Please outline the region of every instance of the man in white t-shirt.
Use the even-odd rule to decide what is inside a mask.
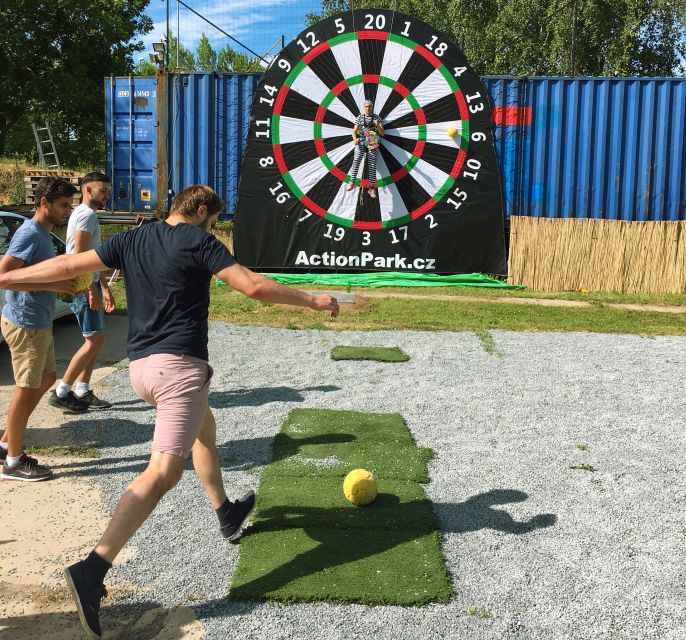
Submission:
[[[90,380],[99,353],[105,341],[103,307],[105,312],[109,313],[115,309],[115,300],[108,287],[106,278],[101,273],[94,273],[92,283],[87,291],[74,297],[70,305],[76,317],[84,339],[84,344],[73,357],[59,384],[49,397],[48,403],[68,411],[80,413],[92,409],[106,409],[112,404],[99,398],[90,390]],[[110,192],[109,176],[99,172],[90,172],[81,181],[82,203],[74,209],[69,219],[67,231],[67,254],[82,253],[101,246],[101,230],[96,211],[104,207]]]

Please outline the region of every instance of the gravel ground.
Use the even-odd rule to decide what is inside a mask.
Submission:
[[[418,445],[432,447],[438,456],[430,465],[431,482],[426,487],[443,532],[443,550],[457,592],[452,603],[419,608],[235,603],[225,599],[240,547],[221,540],[214,514],[192,471],[165,499],[132,541],[138,555],[113,571],[110,579],[138,585],[132,604],[191,605],[213,639],[366,638],[659,639],[686,638],[684,411],[686,341],[682,338],[643,338],[634,336],[492,332],[499,355],[488,354],[473,333],[369,332],[319,332],[237,327],[216,323],[211,326],[210,352],[215,374],[210,400],[217,419],[219,448],[227,489],[233,498],[258,485],[260,472],[269,461],[271,440],[292,407],[313,407],[403,413]],[[79,427],[80,436],[100,439],[104,446],[102,464],[82,471],[102,485],[110,509],[147,459],[154,415],[132,392],[125,367],[108,378],[107,396],[119,404],[101,420]],[[408,363],[334,362],[328,354],[336,344],[399,346],[412,358]],[[570,467],[591,464],[595,471]]]

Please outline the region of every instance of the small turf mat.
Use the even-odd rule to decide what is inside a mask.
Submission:
[[[353,346],[335,346],[330,353],[333,360],[367,360],[385,362],[404,362],[410,359],[408,355],[398,347],[375,347]]]
[[[436,520],[421,483],[428,481],[427,463],[433,456],[432,450],[417,447],[401,415],[308,409],[298,409],[290,412],[274,442],[273,461],[262,473],[253,525],[242,535],[240,558],[233,576],[230,594],[233,599],[296,602],[325,601],[339,603],[414,605],[449,601],[453,592],[443,559]],[[365,468],[375,473],[379,481],[379,494],[371,506],[354,507],[344,497],[342,487],[344,477],[354,468]]]

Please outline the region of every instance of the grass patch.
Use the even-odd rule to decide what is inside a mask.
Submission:
[[[492,618],[492,614],[489,610],[485,608],[481,608],[474,605],[470,605],[467,610],[467,615],[473,617],[477,617],[481,619],[488,619]]]
[[[404,362],[410,359],[408,355],[398,347],[369,347],[347,346],[340,345],[333,348],[331,352],[331,358],[334,360],[367,360],[385,362]]]
[[[581,470],[589,472],[595,472],[596,470],[594,466],[590,464],[584,463],[585,464],[574,465],[570,465],[569,469],[577,470]]]
[[[358,292],[356,303],[341,305],[341,314],[337,319],[303,308],[265,303],[248,298],[224,286],[218,286],[213,279],[211,289],[210,320],[224,321],[239,325],[297,329],[334,330],[367,330],[488,331],[492,329],[520,331],[544,331],[559,332],[582,331],[596,333],[635,334],[646,336],[669,335],[686,335],[686,315],[610,308],[599,302],[589,307],[566,308],[492,302],[480,300],[468,301],[435,300],[425,297],[434,293],[413,289],[408,292],[423,294],[421,298],[369,298]],[[670,304],[684,303],[686,296],[620,296],[616,294],[608,294],[600,297],[626,302],[634,301]],[[119,313],[126,314],[126,298],[122,283],[116,283],[114,289]],[[482,295],[487,298],[493,291],[467,289],[447,292],[456,295]],[[536,294],[529,292],[516,292],[519,296],[523,293],[532,293],[532,297],[562,298],[568,294]]]
[[[92,458],[100,458],[101,454],[98,447],[86,445],[57,445],[53,446],[33,446],[26,449],[26,454],[33,455],[51,457],[61,457]]]
[[[582,443],[576,445],[576,448],[582,451],[587,451],[589,450],[589,446],[586,444]]]
[[[427,481],[427,463],[434,454],[429,450],[416,447],[400,414],[369,414],[344,411],[298,409],[290,412],[274,442],[273,461],[262,474],[253,526],[242,536],[240,559],[233,575],[230,596],[240,600],[269,600],[287,602],[317,602],[411,605],[450,601],[452,588],[444,563],[436,521],[421,484]],[[355,467],[367,468],[378,476],[380,492],[375,502],[366,507],[355,507],[344,498],[342,487],[344,476]]]
[[[479,340],[486,353],[498,357],[502,357],[504,354],[497,349],[494,338],[489,331],[484,330],[480,330],[475,332],[475,334]]]

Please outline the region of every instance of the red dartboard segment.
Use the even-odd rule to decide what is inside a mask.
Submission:
[[[411,93],[408,88],[405,87],[405,86],[398,82],[396,82],[392,89],[400,94],[403,98],[407,98],[407,96]]]
[[[305,55],[303,56],[302,60],[307,64],[316,57],[321,54],[324,50],[330,49],[330,45],[328,41],[326,41],[321,43],[314,48]]]
[[[327,110],[325,106],[319,106],[315,116],[315,120],[314,121],[322,124]]]
[[[383,222],[368,222],[356,220],[353,223],[352,227],[356,229],[365,230],[378,230],[383,228]]]
[[[415,51],[423,57],[437,70],[442,64],[439,58],[427,49],[421,45],[417,45]]]
[[[422,216],[435,206],[438,202],[432,198],[431,198],[422,205],[410,213],[410,219],[414,220]]]
[[[288,171],[287,167],[284,160],[283,155],[280,144],[278,145],[273,145],[274,156],[277,164],[277,166],[282,175],[285,175]]]
[[[314,141],[317,153],[320,157],[326,155],[327,152],[322,138],[316,138]]]
[[[407,175],[408,175],[408,173],[407,169],[403,166],[390,176],[395,184],[396,183],[398,182]]]
[[[290,89],[287,85],[283,85],[280,90],[277,96],[274,107],[273,115],[280,115],[287,95]]]
[[[303,204],[307,208],[321,216],[325,218],[327,212],[312,200],[306,195],[303,195],[300,199]]]
[[[379,84],[380,80],[380,75],[370,74],[363,74],[362,76],[364,84]]]
[[[425,125],[427,124],[427,120],[423,110],[421,107],[414,111],[416,115],[418,122],[419,125]]]
[[[337,167],[335,166],[329,171],[342,182],[344,182],[347,176],[347,174]]]
[[[389,32],[379,31],[358,31],[357,34],[357,39],[365,39],[384,40],[388,40],[389,36]]]
[[[458,103],[460,114],[460,118],[463,120],[469,120],[469,115],[468,108],[462,91],[455,91],[454,94]]]
[[[450,174],[452,178],[457,178],[463,166],[467,156],[467,154],[464,150],[460,149],[454,165],[452,169]]]

